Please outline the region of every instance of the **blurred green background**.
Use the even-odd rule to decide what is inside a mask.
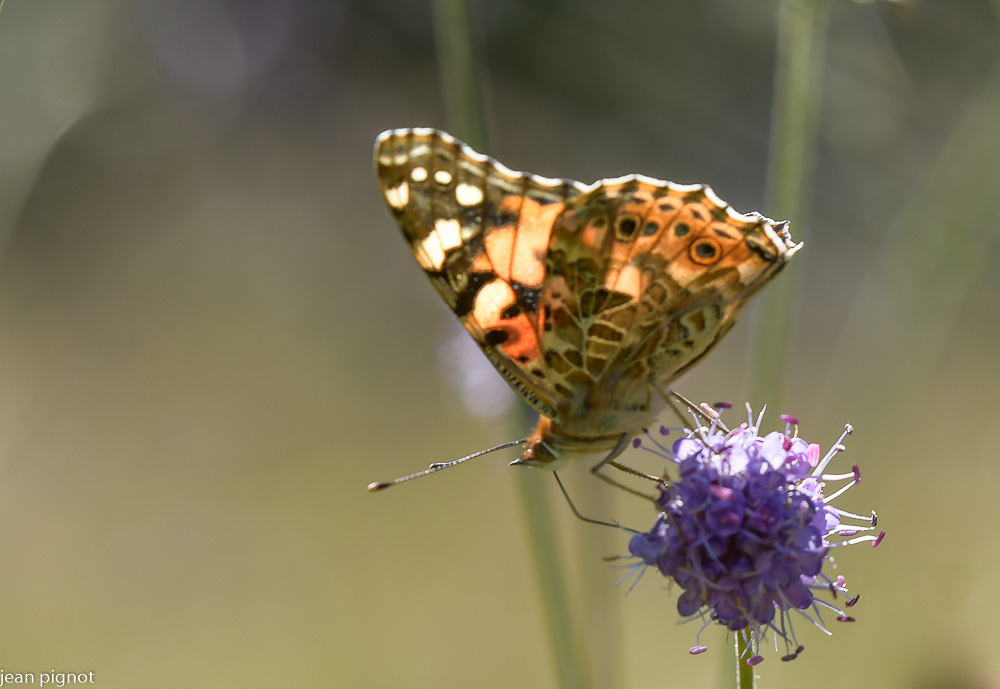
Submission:
[[[374,137],[390,126],[446,126],[427,2],[182,0],[6,0],[0,19],[0,660],[5,672],[91,672],[99,687],[552,687],[556,682],[509,452],[373,497],[364,486],[524,434],[528,426],[499,415],[511,398],[456,335],[459,329],[409,253],[379,195],[370,163]],[[1000,539],[987,512],[1000,479],[1000,306],[1000,35],[1000,1],[957,0],[857,3],[829,0],[814,184],[798,268],[785,391],[771,409],[800,417],[803,435],[828,447],[847,420],[857,427],[840,467],[859,462],[865,480],[837,505],[862,512],[876,506],[889,536],[877,552],[862,546],[837,552],[838,571],[862,597],[854,626],[830,622],[832,639],[800,623],[803,657],[759,666],[764,686],[993,687],[1000,685]],[[707,182],[736,209],[768,212],[765,179],[775,58],[777,0],[523,1],[472,5],[495,154],[512,168],[586,181],[635,172],[685,183]],[[590,643],[595,687],[725,686],[730,647],[721,628],[706,631],[707,656],[689,657],[696,626],[676,627],[675,594],[650,575],[628,596],[613,584],[622,574],[595,556],[625,553],[627,536],[572,520],[546,474],[535,474],[553,496],[579,631]],[[677,387],[695,399],[746,401],[753,307],[720,347]],[[582,468],[564,472],[582,510],[642,528],[655,518],[649,506],[625,494],[609,496]],[[663,469],[630,452],[625,460],[654,472]]]

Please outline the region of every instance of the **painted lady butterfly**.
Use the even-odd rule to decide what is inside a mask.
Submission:
[[[579,457],[605,453],[594,471],[620,453],[629,437],[641,431],[665,405],[665,388],[702,358],[734,324],[734,318],[750,297],[768,282],[803,245],[792,242],[785,222],[776,222],[757,213],[737,214],[706,185],[684,185],[633,175],[586,184],[513,171],[439,130],[419,128],[386,131],[376,139],[375,158],[379,186],[420,266],[494,366],[518,394],[541,415],[536,431],[524,443],[523,455],[512,463],[556,470]],[[392,484],[373,483],[372,491]]]

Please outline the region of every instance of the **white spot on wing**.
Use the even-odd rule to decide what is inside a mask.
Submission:
[[[704,185],[698,184],[685,185],[673,183],[668,183],[671,190],[680,193],[690,193],[702,191],[705,189]]]
[[[596,184],[601,185],[621,185],[637,180],[637,175],[633,174],[618,177],[599,180]]]
[[[465,183],[462,183],[457,186],[455,193],[457,202],[463,206],[471,206],[479,204],[483,201],[484,195],[481,189],[473,185]]]
[[[433,232],[421,241],[415,254],[419,264],[426,270],[431,271],[438,271],[442,268],[445,258],[445,253],[439,240],[436,232]]]
[[[432,234],[437,236],[443,251],[447,251],[454,248],[461,246],[462,242],[460,234],[461,225],[458,219],[440,219],[435,222],[435,228]]]
[[[416,182],[421,182],[427,179],[428,174],[426,168],[418,166],[414,168],[411,172],[411,179]]]
[[[632,176],[638,181],[644,184],[655,186],[663,186],[663,181],[640,174],[636,174]]]
[[[434,178],[436,182],[442,185],[448,185],[452,180],[452,175],[447,171],[443,170],[439,170],[434,173]]]
[[[733,220],[741,222],[754,223],[758,221],[758,216],[750,214],[743,214],[736,211],[730,206],[726,206],[726,210],[727,216],[733,219]]]
[[[535,175],[531,175],[530,177],[532,181],[540,186],[551,188],[561,187],[563,183],[563,179],[556,179]]]
[[[462,152],[472,160],[478,163],[482,163],[486,162],[489,158],[487,156],[476,151],[466,145],[462,147]]]
[[[513,179],[520,179],[523,175],[523,173],[512,170],[501,163],[498,162],[494,162],[494,169],[501,175]]]
[[[384,193],[386,199],[390,206],[396,209],[401,209],[407,205],[409,196],[409,189],[408,184],[405,180],[398,185],[394,187],[386,189]]]
[[[766,222],[762,225],[763,233],[771,242],[777,256],[785,261],[789,258],[801,248],[802,244],[801,242],[797,245],[790,248],[787,245],[775,231],[770,223]]]
[[[726,207],[729,205],[724,201],[718,197],[712,188],[708,186],[704,186],[704,192],[705,196],[709,202],[719,207]]]

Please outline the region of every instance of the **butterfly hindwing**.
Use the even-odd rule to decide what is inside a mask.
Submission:
[[[652,384],[664,388],[695,363],[731,328],[737,311],[756,287],[769,279],[771,262],[786,247],[773,232],[767,234],[768,221],[761,216],[737,214],[703,185],[684,186],[634,175],[598,183],[572,201],[554,227],[548,259],[549,279],[543,299],[550,309],[549,321],[542,335],[542,350],[549,365],[551,385],[564,400],[559,425],[570,433],[603,433],[621,426],[623,416],[648,411]],[[593,414],[596,401],[601,409]]]

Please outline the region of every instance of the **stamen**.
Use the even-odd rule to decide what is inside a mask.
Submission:
[[[831,543],[829,547],[841,547],[863,542],[873,542],[873,547],[877,547],[884,536],[884,530],[877,536],[862,536],[843,541],[836,543]]]
[[[767,405],[766,407],[766,403],[762,408],[758,416],[757,421],[754,427],[757,431],[761,426],[763,417],[766,411]]]
[[[645,428],[644,433],[649,440],[667,456],[665,457],[674,461],[678,461],[672,450],[663,444]],[[660,430],[661,435],[668,435],[671,430],[661,425]],[[682,429],[673,429],[676,430],[684,430]]]
[[[840,489],[829,496],[824,498],[824,501],[828,503],[832,502],[838,497],[844,493],[852,487],[858,483],[856,481],[852,481]]]
[[[829,451],[814,471],[813,474],[818,474],[823,472],[826,466],[839,451],[843,451],[845,449],[842,443],[846,436],[853,432],[853,427],[849,423],[845,425],[845,430],[834,445]]]
[[[862,520],[866,522],[869,521],[869,517],[866,515],[861,515],[850,512],[842,509],[834,508],[831,505],[830,509],[834,511],[838,515],[842,517],[852,518]],[[877,524],[872,524],[873,527]]]
[[[807,619],[811,624],[828,636],[832,636],[832,632],[827,629],[822,623],[818,621],[813,619],[810,615],[803,610],[799,609],[795,609],[798,613]]]
[[[839,608],[826,601],[819,599],[814,599],[814,603],[824,607],[837,614],[842,616],[846,613]]]
[[[626,591],[624,595],[628,596],[642,578],[648,568],[647,566],[643,565],[640,569],[633,582]]]

